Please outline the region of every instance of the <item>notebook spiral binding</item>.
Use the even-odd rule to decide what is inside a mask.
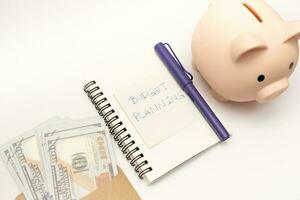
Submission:
[[[135,172],[138,173],[139,178],[143,179],[144,175],[149,172],[153,170],[149,165],[148,161],[144,159],[144,155],[140,151],[139,146],[135,145],[135,141],[131,137],[131,136],[127,131],[126,127],[124,127],[123,122],[119,120],[119,116],[115,112],[108,100],[98,86],[97,86],[95,81],[91,81],[85,85],[84,90],[87,95],[91,100],[97,110],[99,114],[104,120],[109,129],[110,133],[121,149],[122,153],[126,155],[126,159],[130,161],[130,163],[134,168]]]

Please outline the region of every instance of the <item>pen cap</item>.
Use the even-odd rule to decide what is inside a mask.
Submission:
[[[170,50],[167,49],[166,44],[164,44],[160,42],[161,43],[159,43],[155,45],[155,50],[161,59],[168,69],[169,71],[178,83],[183,90],[187,84],[193,83],[192,82],[191,78],[187,75],[183,67],[179,62],[175,54],[172,52],[174,54],[171,54]]]

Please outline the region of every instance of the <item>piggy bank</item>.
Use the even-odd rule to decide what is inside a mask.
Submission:
[[[295,69],[298,59],[299,52],[298,43],[300,36],[300,22],[296,21],[286,22],[269,6],[262,0],[217,0],[212,2],[209,8],[200,21],[197,26],[194,33],[192,43],[192,54],[194,67],[201,75],[211,88],[214,95],[217,99],[224,101],[246,102],[255,101],[262,103],[268,102],[283,93],[289,86],[288,79]]]

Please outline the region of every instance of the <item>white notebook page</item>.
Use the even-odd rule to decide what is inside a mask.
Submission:
[[[126,118],[134,129],[131,133],[141,149],[153,170],[145,176],[149,182],[153,182],[158,178],[195,155],[216,144],[220,141],[214,132],[190,99],[182,90],[170,74],[165,68],[162,68],[154,74],[136,81],[131,85],[115,92],[114,96],[120,108],[124,113],[124,118]]]
[[[168,76],[163,78],[154,74],[153,75],[141,80],[122,90],[121,90],[114,95],[134,126],[148,148],[151,148],[195,123],[199,120],[199,116],[198,112],[190,101],[188,96],[178,86],[172,77]]]

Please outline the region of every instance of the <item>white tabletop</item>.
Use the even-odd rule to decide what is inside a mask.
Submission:
[[[197,21],[206,9],[210,1],[202,0],[192,0],[188,1],[178,0],[131,0],[127,1],[115,0],[54,0],[48,1],[32,0],[0,1],[0,89],[1,93],[0,104],[0,145],[51,117],[57,115],[64,117],[79,118],[96,114],[82,90],[84,83],[92,79],[99,80],[106,90],[111,90],[122,86],[145,72],[145,67],[151,58],[138,48],[142,46],[152,48],[155,43],[161,41],[170,42],[185,65],[190,67],[191,59],[190,44],[192,32]],[[211,96],[202,80],[196,75],[196,83],[210,104],[233,135],[229,141],[199,155],[169,173],[154,184],[149,186],[140,181],[116,146],[114,146],[119,164],[143,200],[164,199],[203,199],[216,200],[223,199],[240,200],[265,200],[300,199],[300,125],[299,121],[300,103],[300,73],[297,69],[291,79],[291,87],[281,97],[266,105],[258,105],[254,103],[240,104],[216,102]],[[269,0],[270,4],[287,20],[300,19],[299,0]],[[0,189],[1,199],[11,200],[17,195],[18,191],[5,167],[0,163]]]

